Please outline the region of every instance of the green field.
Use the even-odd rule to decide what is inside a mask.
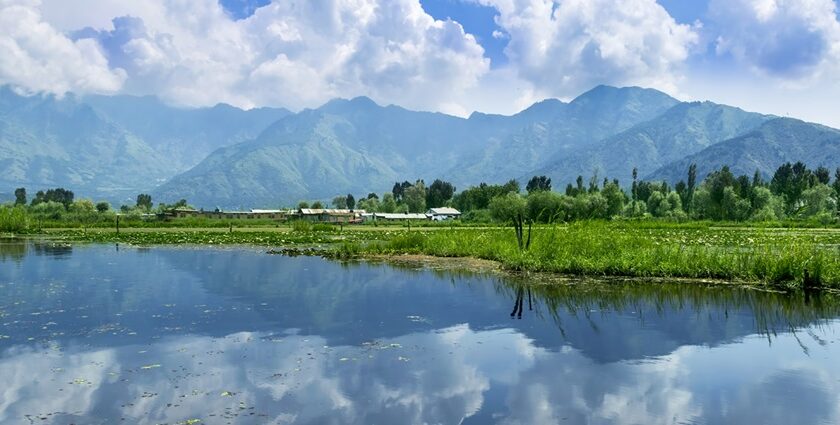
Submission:
[[[352,226],[339,227],[321,226],[297,229],[291,227],[218,229],[155,228],[123,229],[119,234],[109,229],[55,230],[45,233],[47,237],[70,241],[122,243],[140,245],[183,244],[250,245],[284,249],[286,253],[301,248],[330,256],[347,258],[377,255],[421,254],[442,257],[469,257],[496,261],[506,270],[559,273],[566,275],[598,277],[669,278],[709,279],[762,284],[791,288],[820,286],[840,289],[840,229],[809,229],[718,227],[701,223],[677,224],[649,222],[595,222],[533,227],[530,249],[520,250],[512,228],[502,227],[460,228],[456,227],[423,228]]]

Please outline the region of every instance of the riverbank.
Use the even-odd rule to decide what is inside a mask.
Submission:
[[[822,229],[757,228],[726,228],[625,223],[582,222],[563,226],[543,226],[533,228],[530,249],[520,250],[512,228],[502,228],[401,229],[359,230],[348,227],[331,231],[262,231],[256,230],[225,232],[202,230],[162,229],[138,232],[66,231],[47,233],[49,237],[62,240],[143,245],[192,244],[213,245],[253,245],[271,248],[306,248],[309,252],[344,258],[408,254],[450,258],[470,258],[493,261],[506,270],[541,272],[575,276],[639,278],[680,278],[747,282],[786,288],[819,287],[840,288],[840,232]]]

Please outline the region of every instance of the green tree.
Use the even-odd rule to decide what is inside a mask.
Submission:
[[[528,216],[537,222],[546,223],[565,220],[566,213],[563,209],[563,196],[554,192],[542,190],[532,191],[528,196],[526,200]]]
[[[97,211],[95,205],[91,200],[82,199],[73,202],[68,210],[68,211],[72,218],[81,224],[85,229],[97,219]]]
[[[840,199],[840,167],[838,167],[835,172],[835,179],[834,177],[833,187],[835,191],[836,196]]]
[[[774,174],[771,184],[771,190],[775,195],[783,196],[786,206],[786,211],[788,215],[793,215],[799,207],[802,193],[811,186],[812,178],[812,174],[802,162],[798,162],[794,164],[788,163],[781,165]]]
[[[352,194],[348,194],[346,197],[346,207],[352,210],[355,209],[356,205],[356,201],[354,196]]]
[[[415,184],[405,190],[403,194],[403,203],[407,205],[409,212],[414,213],[426,212],[426,189],[423,180],[418,180]]]
[[[638,171],[636,167],[634,167],[632,171],[632,179],[631,198],[634,203],[638,200],[639,200],[637,191],[638,187]]]
[[[153,204],[151,195],[147,194],[139,194],[136,199],[136,207],[145,211],[149,211],[153,208]]]
[[[103,202],[99,202],[96,204],[96,208],[97,212],[101,213],[105,213],[111,210],[111,206],[108,202],[102,201]]]
[[[336,196],[332,201],[331,203],[333,207],[333,208],[340,209],[346,209],[347,207],[347,197],[345,196]]]
[[[426,201],[426,207],[431,208],[443,207],[449,201],[453,198],[456,188],[449,182],[444,181],[437,179],[427,188]]]
[[[721,203],[721,210],[722,214],[721,219],[739,221],[745,220],[750,217],[751,207],[749,201],[742,198],[737,194],[734,186],[725,186],[723,196]]]
[[[526,191],[530,194],[539,191],[551,191],[551,179],[544,175],[542,176],[533,176],[528,182],[526,186]]]
[[[298,204],[298,209],[308,209],[309,207],[309,203],[306,201],[300,201]]]
[[[687,188],[687,194],[685,202],[688,206],[687,211],[688,209],[690,213],[691,206],[693,202],[693,199],[696,188],[697,178],[697,165],[693,162],[689,167],[688,173]]]
[[[453,202],[454,206],[463,212],[466,212],[483,209],[487,209],[491,200],[496,197],[510,193],[519,193],[519,183],[515,180],[511,180],[503,185],[489,185],[484,183],[471,187],[455,196],[454,195]]]
[[[316,201],[312,203],[311,208],[314,209],[324,209],[324,205],[320,201]]]
[[[575,189],[576,191],[575,195],[579,194],[584,193],[585,190],[584,185],[584,180],[582,176],[583,175],[579,175],[576,180],[576,185]]]
[[[35,205],[46,202],[54,202],[61,203],[66,210],[74,200],[74,192],[61,188],[55,188],[45,191],[38,191],[35,197],[32,201],[31,205]]]
[[[380,209],[383,213],[393,213],[397,210],[397,205],[393,193],[384,193],[383,196]]]
[[[41,220],[60,220],[66,212],[64,205],[60,203],[52,201],[38,203],[30,209],[30,210],[34,218]]]
[[[665,199],[665,197],[662,193],[658,191],[653,191],[648,197],[647,202],[648,212],[655,217],[663,217],[660,213],[662,210],[662,203]],[[667,211],[667,207],[665,210]]]
[[[0,205],[0,232],[17,233],[25,231],[28,227],[29,219],[26,209],[22,205],[8,206],[4,206]]]
[[[493,198],[490,203],[489,208],[494,219],[502,222],[511,221],[513,224],[519,248],[523,251],[529,249],[531,240],[531,230],[530,221],[527,217],[527,203],[525,199],[517,193],[509,193],[505,195]],[[524,223],[529,222],[528,228],[527,239],[524,231]]]
[[[754,221],[771,221],[776,220],[782,217],[784,213],[784,206],[782,201],[771,192],[769,188],[762,186],[754,186],[751,199],[752,203],[752,215],[750,219]]]
[[[774,207],[774,203],[775,197],[767,188],[759,187],[754,195],[754,199],[758,200],[758,204],[763,205],[758,208],[754,208],[750,220],[762,222],[779,220],[780,216],[780,210]],[[782,203],[776,203],[781,209]]]
[[[406,190],[413,185],[407,181],[401,182],[403,183],[396,182],[392,189],[392,193],[396,202],[399,203],[403,201],[403,197]]]
[[[378,197],[374,198],[369,197],[369,198],[359,200],[356,205],[357,209],[372,213],[375,212],[380,212],[381,208],[380,203]]]
[[[620,187],[617,182],[610,182],[605,185],[601,193],[607,201],[607,216],[611,218],[620,215],[624,209],[625,204],[627,200],[627,197]]]
[[[22,187],[21,188],[17,188],[14,193],[15,197],[15,205],[26,205],[27,203],[27,198],[26,189]]]
[[[826,213],[834,214],[836,210],[836,199],[832,188],[825,184],[819,184],[802,192],[802,199],[804,202],[804,207],[802,213],[804,217],[814,217]]]
[[[814,175],[816,179],[818,184],[828,185],[830,181],[830,170],[824,166],[820,166],[814,171]]]
[[[752,186],[754,187],[765,186],[765,182],[761,174],[760,170],[757,169],[754,173],[752,182]]]

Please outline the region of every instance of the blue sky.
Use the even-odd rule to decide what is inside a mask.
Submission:
[[[294,109],[316,107],[334,97],[368,96],[380,103],[467,116],[473,111],[513,113],[549,96],[567,101],[599,84],[656,88],[683,100],[710,100],[760,112],[796,117],[840,127],[836,98],[840,98],[840,17],[836,0],[146,0],[137,3],[120,0],[5,0],[0,3],[0,21],[9,29],[0,33],[0,82],[29,92],[153,94],[175,105],[202,106],[223,102],[242,107],[282,106]]]

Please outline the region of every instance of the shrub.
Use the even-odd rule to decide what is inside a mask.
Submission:
[[[19,233],[27,230],[28,226],[29,218],[25,208],[21,206],[9,207],[11,206],[0,206],[0,232]]]

